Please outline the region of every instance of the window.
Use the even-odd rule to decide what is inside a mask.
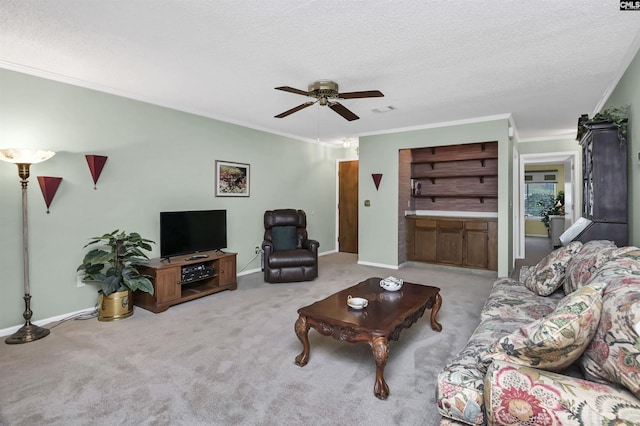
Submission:
[[[547,171],[526,172],[525,177],[524,208],[525,216],[532,217],[540,217],[542,210],[550,207],[554,204],[554,200],[556,196],[557,170]]]
[[[525,192],[524,196],[525,200],[525,216],[541,217],[540,211],[549,207],[547,204],[553,204],[556,193],[556,183],[525,183]],[[540,205],[539,203],[545,203],[544,205]]]

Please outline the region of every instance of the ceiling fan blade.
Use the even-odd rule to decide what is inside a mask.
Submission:
[[[344,118],[349,121],[351,121],[359,119],[359,117],[352,112],[341,104],[336,102],[337,103],[333,103],[329,104],[329,106],[332,110],[336,112]]]
[[[297,106],[293,108],[275,116],[275,118],[283,118],[289,115],[308,107],[314,104],[315,102],[310,101]]]
[[[346,99],[364,98],[379,97],[384,97],[383,93],[377,90],[372,90],[370,91],[363,91],[353,92],[339,93],[337,98]]]
[[[276,87],[275,89],[297,94],[305,96],[309,96],[309,92],[287,86],[282,86],[280,87]]]

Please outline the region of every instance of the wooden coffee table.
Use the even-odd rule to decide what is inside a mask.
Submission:
[[[409,327],[421,317],[426,309],[431,309],[431,326],[433,330],[440,332],[443,326],[435,320],[442,303],[439,288],[405,282],[400,290],[393,292],[384,290],[379,285],[381,278],[371,278],[298,310],[299,316],[295,324],[295,331],[303,346],[303,350],[295,359],[296,364],[302,367],[306,365],[309,359],[310,347],[308,337],[309,327],[316,329],[320,334],[351,343],[367,342],[371,347],[376,365],[376,377],[373,394],[380,399],[387,399],[389,392],[389,388],[384,379],[383,374],[388,358],[388,341],[398,340],[401,330]],[[346,302],[349,295],[368,299],[368,306],[360,310],[349,307]]]

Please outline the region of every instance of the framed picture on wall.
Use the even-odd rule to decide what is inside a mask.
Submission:
[[[216,160],[215,196],[224,197],[249,197],[250,193],[250,165],[246,164]]]

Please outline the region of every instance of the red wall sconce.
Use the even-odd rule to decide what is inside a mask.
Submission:
[[[377,191],[379,189],[379,185],[380,185],[383,174],[382,174],[376,173],[378,174],[372,174],[372,177]]]
[[[52,201],[63,178],[59,177],[39,176],[37,177],[47,208],[47,214],[50,214],[49,208]]]
[[[94,189],[98,189],[95,187],[106,162],[108,157],[107,156],[91,155],[85,155],[93,179],[94,185]]]

